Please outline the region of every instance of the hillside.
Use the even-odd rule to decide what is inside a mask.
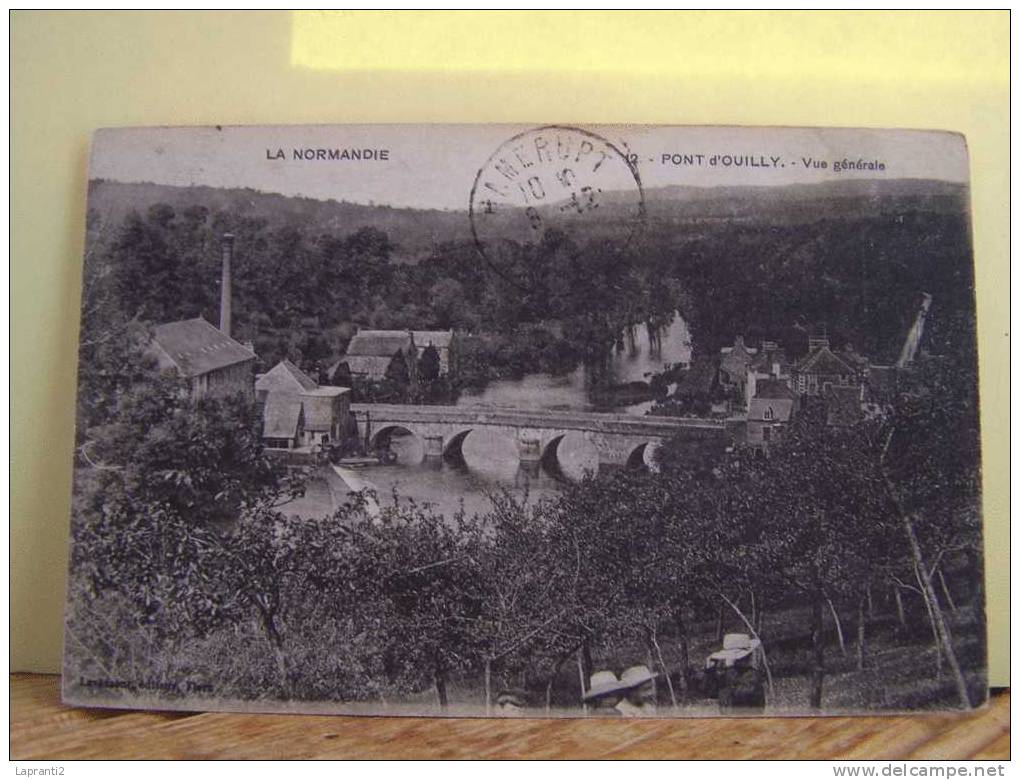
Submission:
[[[129,183],[97,179],[89,182],[88,209],[104,222],[119,224],[132,209],[143,213],[152,205],[165,202],[177,211],[200,206],[212,212],[223,211],[242,217],[264,219],[272,227],[289,225],[320,233],[344,235],[364,226],[372,226],[384,231],[398,247],[394,259],[408,261],[428,254],[434,246],[450,241],[468,241],[472,237],[465,212],[395,208],[389,206],[288,196],[245,188],[218,188],[203,186],[182,187],[147,183]]]
[[[366,225],[385,231],[398,248],[394,260],[414,263],[443,243],[471,241],[471,233],[466,211],[416,209],[288,196],[245,188],[181,187],[147,183],[128,183],[97,179],[90,182],[88,209],[103,221],[118,225],[132,208],[142,212],[156,203],[166,203],[179,212],[190,207],[203,207],[212,212],[227,211],[239,216],[266,220],[270,226],[293,225],[314,233],[346,234]],[[857,217],[918,211],[952,214],[966,213],[968,193],[966,186],[933,180],[851,180],[779,186],[700,187],[676,186],[648,189],[645,194],[650,227],[668,227],[680,224],[724,220],[797,224],[853,214]],[[598,229],[611,232],[623,214],[614,209],[615,194],[607,192]]]

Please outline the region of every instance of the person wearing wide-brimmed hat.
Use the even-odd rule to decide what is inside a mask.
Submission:
[[[654,683],[655,676],[646,665],[637,665],[626,669],[621,676],[621,683],[627,687],[624,696],[616,707],[624,717],[648,717],[656,714],[656,695]]]
[[[627,717],[641,717],[655,714],[654,689],[652,683],[654,676],[645,665],[629,667],[619,679],[612,671],[605,670],[593,673],[588,691],[583,694],[582,699],[594,705],[596,715],[613,715]]]
[[[623,696],[623,689],[621,681],[614,672],[607,670],[595,671],[591,676],[588,690],[582,693],[582,701],[592,705],[592,714],[601,717],[610,717],[622,715],[616,708]]]
[[[523,716],[528,705],[528,697],[525,691],[514,689],[504,689],[498,692],[495,700],[496,704],[496,713],[501,716],[506,717],[519,717]]]

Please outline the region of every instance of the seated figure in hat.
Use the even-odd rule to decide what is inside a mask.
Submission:
[[[592,712],[595,716],[604,717],[620,716],[621,714],[616,708],[622,697],[622,691],[621,682],[614,672],[607,670],[603,670],[592,673],[588,690],[582,694],[582,700],[592,706]]]
[[[654,676],[645,665],[629,667],[619,679],[612,671],[605,670],[593,673],[588,690],[581,699],[592,704],[596,716],[648,717],[656,714],[655,698],[653,682]]]
[[[621,676],[621,683],[626,686],[625,693],[617,707],[624,717],[653,717],[657,711],[655,686],[654,681],[655,675],[644,665],[636,665],[625,670]]]
[[[499,691],[495,699],[496,705],[496,715],[503,717],[521,717],[525,715],[525,711],[528,706],[528,698],[526,692],[515,689],[504,689]]]

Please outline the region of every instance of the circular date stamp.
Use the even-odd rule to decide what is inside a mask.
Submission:
[[[540,242],[548,231],[554,230],[566,235],[579,250],[589,241],[597,239],[622,247],[630,243],[645,217],[644,197],[635,157],[626,153],[601,135],[575,127],[551,125],[525,131],[507,140],[496,149],[477,173],[471,192],[469,210],[472,234],[479,251],[496,271],[514,280],[513,261],[514,247]]]

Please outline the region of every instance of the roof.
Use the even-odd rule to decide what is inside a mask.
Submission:
[[[263,437],[292,439],[296,437],[302,414],[302,404],[301,397],[297,394],[278,391],[272,391],[267,394],[263,409]]]
[[[860,398],[860,388],[852,386],[829,385],[825,390],[826,417],[828,425],[853,425],[860,421],[862,414]]]
[[[810,373],[822,375],[851,375],[855,373],[854,369],[843,360],[837,356],[827,347],[820,347],[805,357],[797,367],[799,373]]]
[[[770,378],[757,380],[755,387],[755,398],[764,399],[795,399],[796,395],[786,382],[786,381],[779,379]]]
[[[314,397],[322,397],[331,398],[350,393],[351,389],[347,387],[331,386],[320,386],[302,393],[303,396]]]
[[[412,332],[415,345],[421,350],[428,347],[430,344],[438,349],[446,349],[451,345],[453,338],[453,331],[449,330],[441,331],[420,331],[416,330]]]
[[[407,331],[362,330],[353,336],[346,350],[347,356],[383,356],[392,357],[399,350],[407,354],[413,344],[412,335]]]
[[[352,375],[364,375],[374,379],[383,379],[392,360],[392,356],[348,356],[343,361],[348,367]]]
[[[161,368],[175,367],[184,377],[189,378],[202,375],[212,371],[255,359],[255,353],[225,334],[202,318],[198,318],[163,324],[154,327],[153,343],[156,347],[157,359]]]
[[[748,409],[748,420],[775,422],[788,422],[791,418],[793,406],[793,399],[767,399],[755,398],[750,401]]]
[[[273,391],[300,392],[314,390],[318,385],[315,381],[288,360],[284,359],[256,380],[255,387],[257,391]]]

